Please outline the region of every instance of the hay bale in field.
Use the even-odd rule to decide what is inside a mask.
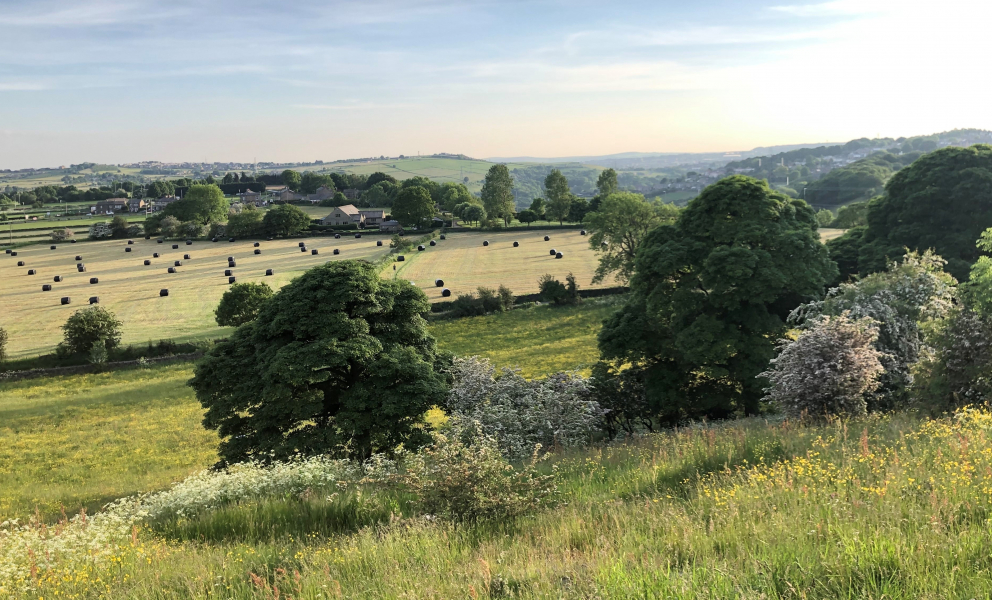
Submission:
[[[229,269],[224,271],[224,276],[232,276],[233,271]]]
[[[426,249],[424,245],[418,245],[418,251],[425,251],[425,249]]]
[[[232,243],[236,241],[237,240],[233,237],[231,237],[230,239],[229,237],[229,242]]]
[[[561,252],[557,252],[555,256],[556,259],[560,259],[563,258],[563,254]]]
[[[159,295],[161,296],[159,297],[165,297],[169,296],[169,290],[167,289],[160,289]]]
[[[379,247],[383,246],[383,242],[382,240],[378,240],[376,244]]]
[[[77,240],[73,239],[69,242],[73,244],[77,243]]]
[[[340,239],[341,237],[342,236],[338,233],[339,234],[335,234],[334,237],[336,239]]]
[[[186,240],[186,245],[192,245],[193,243],[194,242],[190,240]]]
[[[17,266],[21,267],[25,266],[25,262],[23,261],[18,261],[17,264]]]
[[[89,304],[93,305],[94,304],[98,304],[99,302],[99,298],[98,296],[94,296],[89,298]]]
[[[174,266],[178,267],[181,266],[182,266],[182,262],[177,260],[178,261],[174,261]]]
[[[82,256],[81,255],[77,255],[76,257],[75,255],[75,261],[77,261],[77,262],[82,260]]]
[[[160,256],[160,254],[158,253],[153,253],[153,258],[159,258]]]
[[[161,244],[164,243],[164,239],[159,239],[158,238],[157,243]]]
[[[233,256],[228,256],[227,259],[228,262],[232,262],[236,260],[235,259]]]
[[[211,238],[211,241],[215,243],[218,242],[218,238],[214,237],[215,238]]]
[[[489,245],[489,241],[488,240],[484,240],[483,242],[483,246],[487,246]]]
[[[34,269],[30,269],[27,271],[27,275],[34,275],[36,274],[36,270]]]
[[[580,231],[580,235],[584,236],[587,235],[586,229],[585,231],[584,229]]]
[[[11,256],[15,256],[16,257],[18,255],[16,251],[11,251],[10,254]]]
[[[302,248],[305,247],[305,242],[300,242],[299,241],[298,246]]]
[[[396,260],[399,262],[401,262],[405,261],[405,256],[401,255],[399,255]]]
[[[340,250],[336,248],[333,250],[333,254],[335,255],[339,255],[340,254]]]
[[[311,251],[311,255],[318,255],[318,249],[312,249]]]
[[[259,249],[255,249],[254,252],[255,255],[259,255],[261,254],[261,250]]]
[[[127,242],[128,245],[133,245],[134,243],[134,241],[129,239]]]
[[[71,300],[70,297],[62,297],[61,299],[61,303],[62,305],[66,305],[70,304]]]
[[[265,271],[265,275],[267,276],[271,276],[274,274],[273,269],[268,269]]]
[[[355,236],[356,239],[358,239],[362,237],[362,234],[358,233],[356,233]]]
[[[234,284],[236,281],[236,277],[232,276],[228,278],[228,283],[230,284]]]
[[[442,297],[450,297],[451,295],[451,290],[446,288],[443,288],[441,292]]]
[[[256,248],[260,247],[260,243],[258,242],[256,242],[252,245]]]
[[[608,247],[609,244],[605,241],[604,240],[601,244],[601,247]]]
[[[132,252],[132,248],[130,247],[126,247],[125,250],[125,252],[129,253]]]
[[[50,284],[43,284],[42,287],[42,291],[51,291],[52,289],[52,285]]]
[[[300,247],[300,251],[304,253],[308,250],[307,249],[304,245],[304,247]]]
[[[273,241],[273,238],[272,237],[268,237],[267,240],[268,241]]]
[[[61,282],[63,281],[63,277],[59,275],[57,275],[53,277],[53,281],[56,282]]]
[[[143,238],[146,240],[150,240],[150,235],[147,235]]]
[[[80,264],[81,265],[77,265],[77,272],[86,272],[86,268],[84,265]]]
[[[430,240],[429,245],[433,247],[434,246],[436,246],[436,241],[434,240]]]
[[[191,259],[191,255],[187,254],[184,254],[184,260],[189,260]]]
[[[550,255],[553,256],[554,256],[558,253],[557,252],[556,250],[552,248],[550,251]]]
[[[51,245],[50,248],[50,250],[56,250],[57,247],[55,245]]]
[[[443,287],[444,285],[444,281],[441,279],[436,279],[435,282],[435,286],[438,287]]]
[[[544,235],[544,241],[550,241],[550,236],[546,235],[545,237]]]
[[[236,267],[236,262],[234,261],[229,261],[228,266],[229,268],[233,268]]]
[[[172,249],[178,249],[179,247],[179,245],[177,244],[173,244],[172,247]]]
[[[89,282],[91,285],[100,283],[99,282],[99,279],[95,277],[91,278],[90,278]]]
[[[148,266],[151,265],[151,261],[147,259],[146,258],[143,262],[144,266]]]
[[[444,234],[442,234],[439,236],[441,240],[445,240],[446,239],[446,235]]]
[[[169,267],[167,270],[168,273],[172,274],[177,273],[177,271],[175,267]]]
[[[10,249],[6,249],[5,252],[8,255],[10,255],[12,251]]]
[[[514,247],[519,247],[519,243],[518,241],[514,241],[512,245]]]

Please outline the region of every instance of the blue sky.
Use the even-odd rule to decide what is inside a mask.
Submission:
[[[0,0],[0,169],[89,161],[126,162],[141,160],[280,161],[459,151],[474,156],[568,156],[633,151],[720,151],[783,143],[841,141],[860,136],[920,134],[957,127],[992,127],[984,65],[992,49],[987,28],[992,11],[987,2],[952,0],[937,2],[905,0],[625,2],[387,0],[327,2],[140,0],[55,0],[36,2]]]

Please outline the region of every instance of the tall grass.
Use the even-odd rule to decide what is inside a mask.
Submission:
[[[902,415],[810,427],[751,421],[665,433],[557,458],[567,503],[557,509],[512,521],[454,525],[393,510],[392,515],[353,522],[338,533],[323,527],[321,519],[348,519],[366,500],[351,496],[332,509],[327,498],[286,497],[254,501],[140,530],[118,544],[110,558],[72,570],[37,573],[34,597],[195,598],[465,598],[627,598],[979,598],[992,594],[989,511],[992,506],[992,414],[972,411],[955,418],[925,421]],[[293,523],[294,530],[281,529],[280,523]],[[300,526],[312,519],[312,532]],[[190,535],[173,535],[184,526]]]

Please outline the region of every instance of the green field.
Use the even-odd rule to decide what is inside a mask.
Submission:
[[[0,520],[31,514],[36,508],[49,517],[58,515],[61,504],[71,513],[83,507],[93,511],[112,498],[160,488],[216,461],[216,435],[199,427],[202,411],[186,381],[192,376],[192,364],[181,364],[99,374],[69,376],[0,383]],[[615,307],[607,300],[568,308],[541,307],[488,316],[440,322],[430,326],[441,347],[462,356],[484,355],[500,366],[521,366],[528,377],[587,367],[597,356],[595,336],[602,321]]]
[[[222,242],[197,241],[189,247],[182,242],[157,243],[153,240],[136,239],[132,247],[123,240],[93,241],[59,245],[53,252],[45,244],[20,248],[17,257],[0,254],[0,278],[7,283],[0,290],[0,324],[10,335],[8,351],[13,359],[49,353],[61,339],[60,327],[73,311],[85,306],[90,296],[99,296],[101,305],[114,312],[124,323],[124,344],[141,344],[151,340],[168,339],[183,341],[225,336],[229,331],[215,325],[213,311],[227,287],[227,256],[233,256],[238,264],[232,271],[239,281],[264,281],[277,289],[310,267],[332,260],[377,258],[388,252],[388,237],[370,234],[358,239],[346,234],[339,240],[330,236],[261,242],[262,255],[254,255],[252,241]],[[537,278],[547,271],[561,277],[573,270],[585,288],[598,259],[577,231],[552,232],[554,242],[543,242],[540,232],[491,234],[454,233],[425,252],[408,253],[406,262],[397,264],[396,277],[412,280],[434,300],[439,300],[441,291],[433,282],[440,277],[456,294],[475,290],[480,285],[507,285],[517,294],[535,293]],[[558,261],[544,253],[554,244],[566,254]],[[298,241],[320,252],[319,256],[299,252]],[[88,272],[77,273],[75,255],[81,255]],[[176,274],[166,273],[176,259],[183,263]],[[73,299],[69,306],[59,304],[63,295]],[[169,297],[159,297],[159,289],[169,288]],[[53,284],[53,291],[42,292],[42,284]],[[513,239],[521,240],[521,248],[511,248]],[[56,274],[65,277],[61,283],[52,282]],[[492,242],[489,247],[481,247],[484,237]],[[143,259],[152,259],[152,266],[142,266]],[[263,275],[268,268],[274,269],[275,276]],[[97,285],[88,284],[91,277],[100,279]],[[387,242],[383,247],[376,246],[377,239]],[[333,256],[333,248],[339,248],[342,254]],[[37,275],[27,275],[28,269],[36,269]],[[385,275],[395,275],[388,266]]]

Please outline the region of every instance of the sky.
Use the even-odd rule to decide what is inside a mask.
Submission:
[[[477,157],[598,155],[625,152],[716,152],[779,144],[826,142],[878,136],[900,137],[968,127],[992,129],[986,61],[992,53],[992,3],[982,0],[843,0],[804,2],[797,0],[591,1],[311,0],[0,0],[0,169],[66,165],[79,162],[194,161],[314,161],[368,156],[447,152]]]

